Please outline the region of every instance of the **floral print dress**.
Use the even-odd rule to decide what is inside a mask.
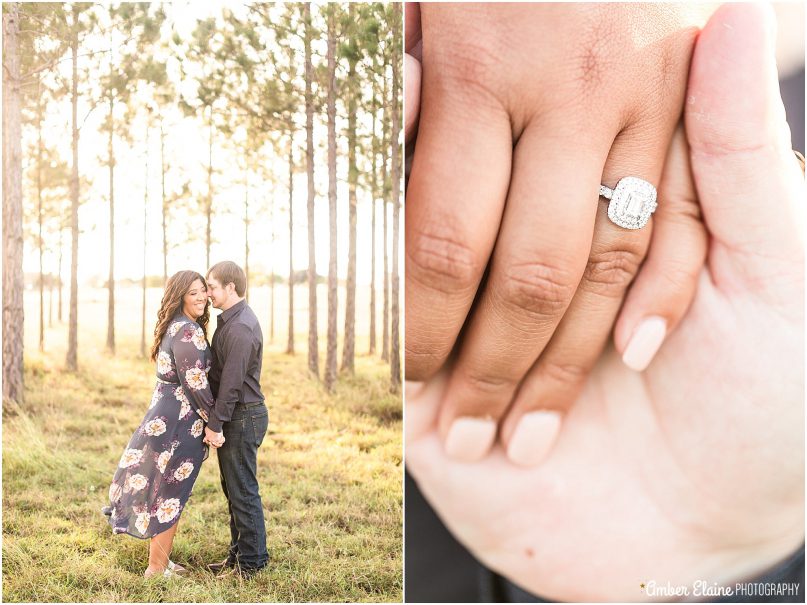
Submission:
[[[123,453],[109,490],[110,505],[104,509],[115,534],[124,533],[140,538],[150,538],[168,529],[177,522],[189,497],[203,461],[207,457],[208,447],[203,442],[204,427],[214,402],[207,378],[211,363],[211,353],[203,331],[199,325],[180,314],[174,317],[161,341],[157,358],[157,381],[148,411]]]

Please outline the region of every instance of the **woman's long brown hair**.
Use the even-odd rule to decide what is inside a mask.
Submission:
[[[155,339],[151,351],[151,360],[156,361],[161,341],[175,315],[182,309],[183,297],[189,290],[194,281],[200,280],[206,289],[207,285],[204,277],[195,271],[186,270],[177,272],[168,279],[163,296],[154,333]],[[205,306],[204,313],[195,320],[202,329],[207,340],[207,327],[209,320],[209,310],[210,304],[209,299]]]

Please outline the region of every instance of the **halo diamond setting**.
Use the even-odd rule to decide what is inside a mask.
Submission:
[[[601,184],[599,195],[609,200],[608,215],[609,219],[618,226],[628,229],[640,229],[646,225],[650,217],[657,207],[656,199],[657,195],[655,187],[648,182],[637,177],[622,177],[613,190]]]

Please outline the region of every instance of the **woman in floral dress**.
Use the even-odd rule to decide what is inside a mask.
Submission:
[[[104,509],[115,534],[125,533],[142,539],[150,538],[149,565],[144,575],[182,575],[185,569],[171,562],[169,558],[180,515],[190,496],[192,488],[208,450],[203,438],[205,424],[214,402],[207,379],[211,359],[206,330],[209,319],[209,305],[206,282],[200,274],[192,271],[180,271],[168,280],[159,312],[151,358],[157,364],[157,381],[149,408],[122,455],[109,492],[110,505]]]

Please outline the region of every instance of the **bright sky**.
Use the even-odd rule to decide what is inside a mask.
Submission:
[[[149,161],[147,188],[149,197],[146,248],[148,274],[162,275],[161,199],[159,130],[153,128],[146,148],[144,118],[140,117],[129,125],[135,139],[132,145],[116,140],[115,197],[115,279],[140,278],[142,274],[146,155]],[[81,131],[79,154],[80,173],[89,177],[93,185],[81,195],[87,201],[80,207],[79,280],[104,279],[108,273],[109,169],[104,165],[107,155],[107,135],[98,131],[108,112],[108,104],[102,104],[92,111]],[[276,175],[277,183],[251,178],[248,190],[251,221],[249,237],[251,271],[288,274],[289,256],[288,221],[288,164],[285,157],[278,158],[268,154],[263,159],[268,171]],[[244,263],[244,198],[243,171],[236,166],[235,145],[218,133],[214,145],[214,169],[221,174],[214,177],[214,212],[211,263],[226,259]],[[164,117],[167,123],[165,156],[170,166],[166,179],[166,190],[177,189],[183,181],[190,180],[194,199],[203,200],[207,193],[208,132],[199,119],[182,117],[177,110]],[[169,226],[169,273],[187,268],[205,272],[204,217],[201,210],[190,212],[182,208]],[[323,115],[315,116],[316,260],[318,274],[327,275],[329,248],[327,150],[327,126]],[[307,182],[304,151],[305,130],[298,132],[295,153],[299,173],[295,176],[293,197],[294,235],[292,257],[295,270],[307,270]],[[348,211],[346,115],[337,120],[338,228],[338,275],[346,277],[348,252]],[[371,202],[367,193],[358,191],[357,250],[357,283],[370,283],[371,234]],[[71,156],[70,99],[65,97],[46,120],[46,144],[57,144],[68,164]],[[183,38],[189,36],[197,19],[219,13],[221,4],[195,3],[175,3],[170,17]],[[377,212],[377,280],[382,277],[382,216]],[[38,272],[38,258],[29,241],[24,263],[26,272]],[[62,269],[63,279],[69,280],[69,235],[66,231],[65,258]],[[55,253],[45,256],[45,273],[56,272],[57,260]],[[78,110],[79,120],[90,111],[89,100],[82,98]],[[65,60],[60,67],[68,73],[71,63]],[[274,203],[274,220],[270,222],[270,205]],[[314,51],[325,53],[324,43]],[[389,213],[390,247],[392,217]],[[239,5],[228,3],[236,11]]]

